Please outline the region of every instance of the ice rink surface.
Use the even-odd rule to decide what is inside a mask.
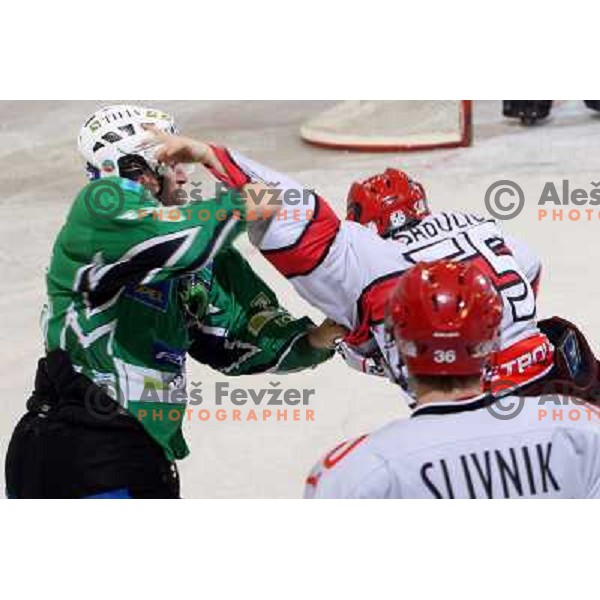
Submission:
[[[484,197],[487,187],[500,178],[514,180],[525,190],[526,204],[519,217],[503,223],[506,230],[525,239],[541,255],[544,265],[538,315],[561,314],[578,323],[587,333],[595,350],[599,351],[600,312],[597,307],[596,262],[600,256],[600,208],[588,205],[578,208],[592,210],[590,221],[584,211],[579,221],[570,221],[566,212],[576,206],[563,206],[563,221],[538,218],[538,201],[546,182],[554,182],[560,192],[563,179],[569,179],[571,189],[593,190],[593,182],[600,183],[597,151],[600,139],[600,118],[578,101],[556,103],[551,117],[545,124],[527,129],[502,117],[500,102],[475,102],[474,143],[471,148],[404,154],[364,154],[315,149],[302,143],[297,134],[300,123],[333,103],[329,102],[185,102],[158,103],[176,116],[182,132],[190,136],[227,145],[317,188],[342,215],[349,183],[391,166],[405,169],[424,184],[433,210],[450,209],[485,212]],[[42,347],[38,319],[44,299],[44,273],[53,240],[78,189],[85,183],[83,166],[76,150],[76,137],[82,120],[100,105],[94,102],[0,102],[0,182],[1,340],[0,383],[2,410],[0,421],[0,455],[3,459],[13,426],[23,412]],[[184,427],[193,454],[180,463],[183,497],[212,498],[283,498],[300,496],[306,472],[319,456],[342,440],[366,432],[394,418],[406,418],[408,411],[395,388],[384,380],[352,372],[337,358],[313,371],[282,377],[267,375],[230,379],[230,387],[269,388],[269,382],[279,381],[285,387],[314,389],[315,422],[190,421]],[[278,293],[282,301],[294,315],[308,314],[318,321],[322,316],[296,296],[292,289],[243,238],[239,243],[254,267]],[[188,361],[190,381],[202,381],[204,407],[214,413],[213,394],[215,382],[226,378],[205,367]]]

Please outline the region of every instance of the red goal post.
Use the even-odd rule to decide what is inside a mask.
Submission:
[[[411,151],[470,146],[472,138],[472,101],[464,100],[436,101],[344,101],[309,120],[300,127],[300,134],[303,140],[314,145],[327,148],[362,151]]]

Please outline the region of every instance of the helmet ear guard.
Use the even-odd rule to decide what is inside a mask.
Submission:
[[[117,163],[118,173],[120,177],[136,181],[146,172],[152,172],[157,178],[162,189],[163,178],[160,167],[155,172],[145,160],[145,159],[138,155],[124,155],[118,159]],[[89,181],[95,181],[101,178],[101,171],[88,162],[86,167],[86,174]]]
[[[362,206],[355,202],[349,202],[347,205],[347,212],[346,219],[352,221],[358,222],[362,222],[361,220]]]
[[[91,163],[87,162],[86,165],[86,175],[89,181],[94,181],[100,178],[101,174],[100,175],[100,170],[93,166]]]

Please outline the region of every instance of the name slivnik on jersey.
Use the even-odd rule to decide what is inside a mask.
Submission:
[[[185,409],[184,394],[169,393],[160,395],[160,391],[185,391],[185,355],[189,342],[178,278],[198,270],[211,261],[219,249],[230,244],[244,228],[245,208],[233,192],[202,203],[202,211],[179,210],[170,206],[168,219],[157,218],[155,208],[163,206],[138,184],[121,178],[107,178],[83,188],[76,198],[54,245],[47,275],[48,299],[43,318],[46,350],[64,349],[68,354],[76,369],[97,384],[105,387],[111,396],[119,401],[129,413],[138,418],[151,436],[163,447],[169,459],[184,457],[189,452],[180,428]],[[90,207],[92,186],[109,186],[120,198],[119,210],[114,214],[96,214]],[[146,402],[149,388],[159,391],[161,402]],[[165,412],[164,395],[171,404]],[[161,414],[162,418],[152,418],[152,414]],[[147,416],[140,418],[142,408]]]
[[[457,464],[449,466],[449,459],[440,459],[435,462],[428,461],[423,463],[420,470],[422,482],[434,498],[441,499],[445,498],[452,499],[461,488],[466,489],[470,498],[474,499],[478,497],[476,490],[482,490],[486,498],[502,497],[506,498],[522,496],[526,493],[532,496],[557,492],[561,489],[550,464],[550,458],[552,450],[552,441],[518,448],[510,447],[506,449],[485,449],[479,454],[472,452],[456,456]],[[499,481],[498,490],[494,489],[494,478]],[[457,473],[457,480],[453,482],[451,472]],[[496,479],[492,476],[497,473]]]
[[[600,430],[598,426],[599,412],[597,408],[580,402],[561,407],[562,418],[541,417],[539,397],[526,397],[521,410],[514,413],[513,418],[499,421],[492,405],[499,400],[485,395],[458,402],[435,402],[418,407],[408,419],[397,420],[368,435],[340,444],[315,465],[306,481],[305,498],[429,498],[433,499],[476,498],[600,498]],[[519,404],[519,397],[509,397],[506,401]]]

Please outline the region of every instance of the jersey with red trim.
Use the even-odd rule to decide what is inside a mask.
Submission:
[[[540,258],[533,252],[531,248],[520,239],[508,234],[504,233],[504,239],[514,258],[529,282],[536,296],[537,296],[542,270],[542,266]]]
[[[286,176],[254,162],[233,151],[215,148],[223,168],[218,177],[231,185],[240,185],[249,181],[263,182],[277,188],[277,198],[282,207],[276,218],[272,219],[259,244],[261,252],[292,284],[301,296],[332,319],[351,330],[344,341],[356,354],[377,359],[390,379],[397,383],[404,384],[397,348],[385,333],[384,323],[387,301],[401,274],[417,262],[444,259],[473,262],[489,277],[502,297],[504,309],[499,340],[499,350],[513,349],[508,358],[511,362],[520,355],[516,345],[533,337],[547,343],[547,352],[532,355],[540,362],[520,361],[514,372],[514,385],[521,385],[545,375],[552,367],[552,348],[536,325],[536,301],[530,280],[539,277],[539,261],[525,245],[515,242],[514,253],[495,221],[488,217],[458,212],[441,212],[430,215],[414,226],[400,231],[394,239],[383,239],[374,231],[355,222],[341,221],[326,201],[313,190],[304,187]],[[495,381],[501,376],[496,368],[488,376]]]
[[[397,420],[373,433],[339,445],[326,455],[310,472],[305,485],[304,498],[427,498],[431,499],[506,498],[600,498],[600,413],[598,408],[581,402],[558,405],[547,398],[510,396],[501,401],[504,406],[513,405],[521,408],[512,419],[499,418],[503,410],[496,407],[500,401],[490,396],[481,396],[464,401],[427,404],[415,410],[410,419]]]

